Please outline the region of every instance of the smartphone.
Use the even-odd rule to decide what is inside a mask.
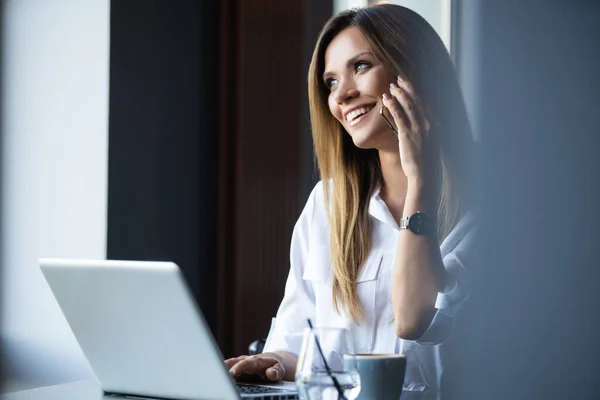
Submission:
[[[380,115],[384,120],[395,135],[398,136],[398,133],[394,126],[386,116],[385,116],[384,112],[385,106],[382,105],[379,111]]]

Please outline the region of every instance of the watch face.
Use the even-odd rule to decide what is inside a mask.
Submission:
[[[420,235],[424,235],[429,234],[432,230],[433,226],[432,222],[426,214],[418,212],[420,213],[413,214],[409,219],[408,224],[409,229],[414,233]]]

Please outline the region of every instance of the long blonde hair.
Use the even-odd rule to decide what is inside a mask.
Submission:
[[[340,305],[357,322],[362,318],[362,308],[356,294],[357,277],[368,256],[371,245],[371,234],[368,208],[370,199],[376,188],[383,184],[381,168],[377,150],[357,148],[342,126],[329,111],[328,104],[329,91],[322,80],[326,49],[334,37],[347,27],[356,27],[362,32],[375,56],[393,75],[403,75],[413,84],[426,110],[432,133],[439,137],[440,156],[439,161],[438,237],[440,244],[454,227],[467,208],[468,152],[472,143],[472,136],[463,99],[450,57],[442,41],[429,24],[415,12],[400,6],[386,4],[345,11],[329,20],[321,32],[312,57],[308,78],[309,102],[314,148],[324,188],[325,202],[330,228],[330,244],[333,272],[333,303],[336,311],[340,313]]]

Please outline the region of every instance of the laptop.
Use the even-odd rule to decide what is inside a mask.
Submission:
[[[297,399],[297,392],[294,383],[257,384],[237,385],[229,374],[217,345],[196,303],[188,289],[180,269],[173,262],[159,262],[40,259],[40,268],[93,371],[102,389],[108,394],[166,399],[225,400],[245,398]]]

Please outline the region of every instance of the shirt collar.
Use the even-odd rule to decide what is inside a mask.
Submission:
[[[370,199],[369,208],[369,214],[373,217],[379,220],[385,224],[399,230],[399,226],[394,219],[386,204],[380,196],[380,187],[377,187],[374,191]]]

